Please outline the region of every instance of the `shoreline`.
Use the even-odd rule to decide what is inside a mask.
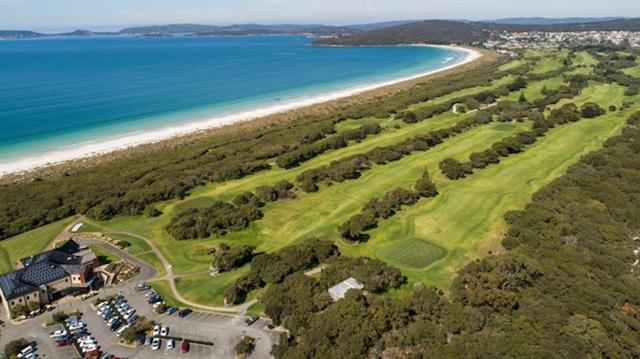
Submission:
[[[216,116],[179,125],[160,128],[134,134],[124,135],[103,141],[95,141],[78,145],[72,145],[59,150],[45,152],[32,156],[10,160],[0,164],[0,178],[11,176],[17,176],[66,163],[107,155],[116,152],[133,149],[137,147],[185,138],[193,135],[244,122],[248,122],[313,106],[347,98],[400,83],[414,80],[462,66],[478,59],[483,56],[479,51],[464,47],[421,44],[403,46],[421,46],[436,47],[465,52],[462,60],[447,66],[413,75],[367,85],[360,86],[295,100],[285,103],[222,116]]]

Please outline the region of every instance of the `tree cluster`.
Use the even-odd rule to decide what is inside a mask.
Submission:
[[[376,123],[363,125],[357,129],[349,130],[334,135],[321,141],[306,145],[301,146],[294,150],[281,155],[276,160],[276,164],[280,167],[286,169],[296,167],[301,163],[317,156],[329,150],[334,150],[348,146],[349,141],[354,141],[359,142],[367,137],[368,135],[381,133],[382,128]]]
[[[435,197],[438,193],[436,186],[429,178],[427,172],[426,174],[418,180],[414,186],[414,190],[409,190],[401,188],[397,188],[388,192],[382,198],[375,198],[367,202],[363,207],[360,213],[353,216],[346,222],[340,225],[338,230],[342,237],[349,240],[359,241],[366,240],[368,237],[364,232],[376,227],[379,221],[391,217],[404,206],[410,206],[416,203],[422,197]]]
[[[242,266],[247,263],[252,259],[255,248],[254,246],[247,245],[241,244],[243,245],[237,245],[223,250],[216,254],[215,258],[213,261],[212,265],[217,268],[221,271],[228,271]]]
[[[231,304],[242,303],[245,299],[247,294],[253,290],[262,287],[267,284],[279,283],[289,274],[314,267],[328,258],[332,256],[336,256],[340,254],[336,246],[331,241],[316,239],[311,239],[305,241],[299,245],[285,247],[274,253],[266,253],[255,256],[251,261],[251,271],[246,275],[240,278],[232,285],[227,288],[224,293],[225,302]]]
[[[251,222],[264,217],[261,208],[265,203],[285,199],[292,199],[296,197],[293,191],[293,185],[284,179],[273,186],[260,186],[256,188],[255,193],[247,192],[238,195],[232,200],[232,204],[220,201],[216,201],[207,208],[191,208],[174,216],[166,229],[173,237],[179,240],[202,238],[213,236],[222,236],[229,232],[243,229],[249,226]]]

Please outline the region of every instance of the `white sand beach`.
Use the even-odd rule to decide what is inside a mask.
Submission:
[[[61,149],[23,158],[0,163],[0,176],[34,170],[38,168],[73,160],[104,154],[144,144],[157,142],[193,133],[243,121],[247,121],[312,105],[331,101],[402,82],[412,80],[456,67],[474,61],[482,56],[479,52],[468,48],[425,44],[423,45],[406,45],[410,46],[423,46],[440,47],[462,51],[465,53],[463,60],[438,69],[410,76],[364,86],[347,89],[326,94],[292,101],[286,103],[225,116],[213,117],[163,128],[150,130],[132,134],[75,145],[71,144]]]

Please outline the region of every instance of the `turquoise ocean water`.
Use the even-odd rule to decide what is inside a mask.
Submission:
[[[464,58],[462,51],[427,47],[388,47],[332,48],[307,46],[313,40],[303,36],[240,36],[236,37],[180,37],[158,38],[123,37],[53,38],[29,40],[0,41],[0,162],[114,137],[275,105],[294,100],[408,76],[450,65]]]

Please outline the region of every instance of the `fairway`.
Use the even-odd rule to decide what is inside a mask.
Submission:
[[[394,265],[402,268],[407,267],[413,269],[421,269],[444,257],[447,253],[445,249],[436,245],[430,244],[429,242],[415,238],[407,238],[394,241],[380,247],[376,252],[377,257],[384,258],[389,262]]]
[[[18,260],[25,257],[44,251],[55,237],[67,227],[76,217],[70,217],[63,220],[58,221],[7,239],[0,241],[0,272],[2,273],[13,270]]]

